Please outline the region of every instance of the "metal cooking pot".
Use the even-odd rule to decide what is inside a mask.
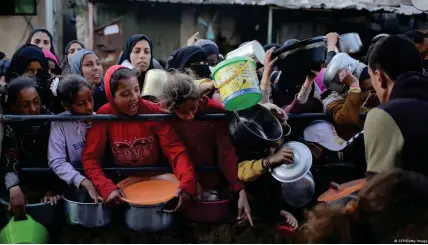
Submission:
[[[345,53],[340,53],[335,55],[327,67],[323,77],[323,82],[325,86],[331,90],[341,93],[344,89],[347,86],[341,82],[339,78],[339,73],[344,69],[348,69],[355,77],[359,79],[361,75],[363,70],[368,66],[351,57]]]
[[[101,227],[108,225],[110,222],[110,212],[104,204],[102,203],[95,204],[85,189],[79,189],[71,188],[63,195],[64,203],[64,207],[66,219],[67,222],[72,225],[81,225],[88,228]]]
[[[285,202],[291,206],[299,208],[304,206],[308,204],[312,199],[314,195],[315,191],[315,183],[312,175],[309,171],[305,176],[294,182],[282,183],[281,187],[281,191],[282,197]]]
[[[279,140],[283,135],[283,130],[281,125],[277,118],[266,108],[258,104],[248,109],[235,112],[233,117],[229,125],[229,130],[233,139],[236,144],[251,147],[264,147]]]
[[[47,226],[53,223],[55,219],[55,217],[56,209],[57,205],[52,205],[49,203],[37,203],[33,204],[29,204],[25,205],[25,209],[28,214],[36,221],[42,224],[43,225]],[[9,204],[5,199],[0,199],[0,203],[2,204],[5,217],[9,220],[11,216],[12,215],[8,212],[8,208]]]
[[[326,39],[326,36],[316,37],[310,39],[304,40],[279,48],[273,52],[273,58],[277,57],[280,59],[276,62],[277,68],[283,72],[277,84],[278,90],[286,92],[279,95],[281,101],[277,101],[274,103],[283,106],[288,105],[294,100],[295,96],[299,91],[305,80],[307,75],[311,73],[311,70],[315,70],[320,71],[322,66],[325,62],[327,50],[326,45]]]
[[[126,223],[128,227],[132,230],[136,231],[153,232],[157,232],[165,229],[170,227],[173,223],[174,218],[174,214],[170,210],[166,210],[166,203],[162,203],[157,205],[149,205],[151,206],[130,204],[126,209],[125,214]]]
[[[154,97],[157,99],[159,99],[160,94],[162,90],[162,86],[167,82],[168,78],[167,72],[163,70],[157,69],[152,69],[146,72],[143,88],[141,95],[143,97]]]
[[[193,221],[198,222],[216,222],[221,220],[228,215],[229,208],[229,204],[230,200],[226,197],[221,195],[218,191],[212,190],[204,190],[202,194],[202,200],[199,202],[194,202],[184,211],[184,215]]]
[[[338,44],[339,50],[341,53],[345,53],[352,54],[360,52],[362,50],[363,46],[362,42],[358,33],[346,33],[348,34],[343,34],[339,36]]]

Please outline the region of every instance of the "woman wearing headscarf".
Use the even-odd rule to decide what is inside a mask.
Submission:
[[[77,52],[83,49],[85,49],[85,46],[80,42],[76,40],[72,40],[74,41],[70,41],[66,46],[64,50],[64,56],[63,61],[61,65],[61,69],[63,70],[63,74],[68,74],[71,72],[70,65],[70,58]]]
[[[153,69],[153,48],[151,40],[148,36],[141,34],[135,34],[129,38],[123,51],[120,59],[118,64],[122,64],[126,60],[130,62],[136,69],[140,88],[142,90],[144,82],[146,72],[151,69]]]
[[[209,78],[211,77],[211,72],[208,65],[208,61],[206,53],[201,47],[195,46],[189,46],[184,48],[179,49],[173,52],[169,58],[168,63],[168,69],[175,69],[181,72],[186,72],[187,69],[190,69],[196,75],[198,79]]]
[[[6,83],[10,81],[14,78],[21,76],[29,76],[35,78],[38,85],[41,89],[45,91],[48,86],[49,72],[49,67],[48,62],[42,50],[38,46],[30,44],[25,44],[18,49],[13,56],[9,67],[6,74]]]
[[[71,73],[79,75],[83,77],[93,86],[94,111],[98,110],[100,107],[108,102],[107,98],[104,91],[103,74],[103,69],[99,57],[92,51],[85,49],[79,51],[72,56],[70,60]]]
[[[55,56],[57,56],[54,49],[53,38],[52,34],[47,30],[45,29],[34,29],[30,34],[26,42],[26,44],[32,44],[37,46],[42,49],[47,49],[51,51]]]
[[[206,53],[209,66],[214,66],[218,64],[219,62],[219,49],[216,43],[210,40],[205,39],[201,39],[197,41],[196,41],[194,45],[202,48]]]

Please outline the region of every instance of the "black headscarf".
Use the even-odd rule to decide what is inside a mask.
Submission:
[[[128,39],[124,49],[122,55],[119,60],[118,64],[122,64],[123,61],[128,60],[130,63],[130,55],[132,52],[132,50],[137,43],[142,40],[146,40],[149,44],[151,51],[151,56],[152,58],[149,67],[148,71],[149,70],[153,68],[153,47],[151,39],[147,36],[142,34],[135,34]]]
[[[46,82],[49,77],[48,71],[49,67],[48,62],[43,52],[40,48],[35,45],[29,44],[25,44],[19,48],[15,53],[12,58],[11,62],[6,74],[6,82],[8,82],[14,78],[23,75],[29,64],[33,61],[37,61],[40,63],[42,70],[37,76],[38,81],[38,85],[42,88],[46,88]]]
[[[54,49],[53,37],[52,34],[46,29],[40,28],[32,31],[28,37],[26,44],[30,44],[32,38],[35,33],[40,32],[47,34],[50,39],[51,44],[51,48],[50,51],[57,57],[56,53]]]
[[[185,68],[189,68],[193,70],[200,78],[209,78],[211,74],[208,64],[206,65],[202,65],[190,66],[191,63],[204,62],[208,63],[207,56],[205,52],[201,47],[195,46],[187,46],[189,47],[182,48],[175,51],[171,54],[168,60],[168,69],[175,69],[181,72],[185,72]]]
[[[69,53],[68,51],[70,47],[72,44],[76,43],[81,44],[79,45],[83,48],[81,49],[85,49],[85,46],[80,42],[76,40],[72,40],[74,41],[70,41],[65,47],[64,52],[64,56],[63,61],[61,65],[61,69],[67,69],[66,67],[70,68],[69,67],[68,57],[67,59],[67,57]]]
[[[130,54],[131,54],[134,47],[138,42],[142,40],[146,40],[149,43],[151,55],[150,64],[148,69],[146,72],[151,69],[153,69],[153,47],[151,39],[147,36],[142,34],[133,34],[127,41],[125,47],[119,60],[118,64],[122,64],[126,59],[130,62],[131,62],[130,58]],[[139,84],[141,90],[144,83],[145,75],[145,73],[141,73],[138,78]]]

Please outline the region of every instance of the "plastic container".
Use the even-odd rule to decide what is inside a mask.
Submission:
[[[216,88],[218,88],[224,105],[226,110],[233,111],[237,111],[247,109],[257,104],[262,98],[262,96],[256,71],[256,65],[255,61],[248,57],[241,56],[229,59],[222,62],[215,67],[213,71],[214,84]]]
[[[0,233],[0,244],[43,244],[48,242],[49,235],[48,232],[44,226],[34,220],[30,215],[26,215],[26,219],[17,221],[13,216],[9,222]]]

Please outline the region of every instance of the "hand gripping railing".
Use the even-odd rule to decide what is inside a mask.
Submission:
[[[0,116],[0,120],[3,122],[17,122],[39,120],[46,121],[44,120],[55,121],[129,121],[161,121],[179,118],[174,114],[142,114],[130,117],[131,116],[112,115],[108,114],[88,115],[15,115],[5,114]],[[103,170],[107,172],[116,171],[139,172],[170,171],[172,169],[168,166],[146,166],[142,167],[118,167],[104,168]],[[305,114],[288,114],[289,119],[317,119],[332,120],[329,115],[321,113],[307,113]],[[217,114],[200,114],[195,117],[195,120],[203,120],[207,121],[214,120],[224,120],[228,115],[223,113],[219,113]],[[22,168],[21,170],[25,172],[42,172],[51,171],[51,168]],[[199,171],[208,172],[218,170],[217,166],[204,166],[196,168]],[[366,114],[361,114],[360,118],[365,120]],[[76,170],[82,170],[81,168]]]

